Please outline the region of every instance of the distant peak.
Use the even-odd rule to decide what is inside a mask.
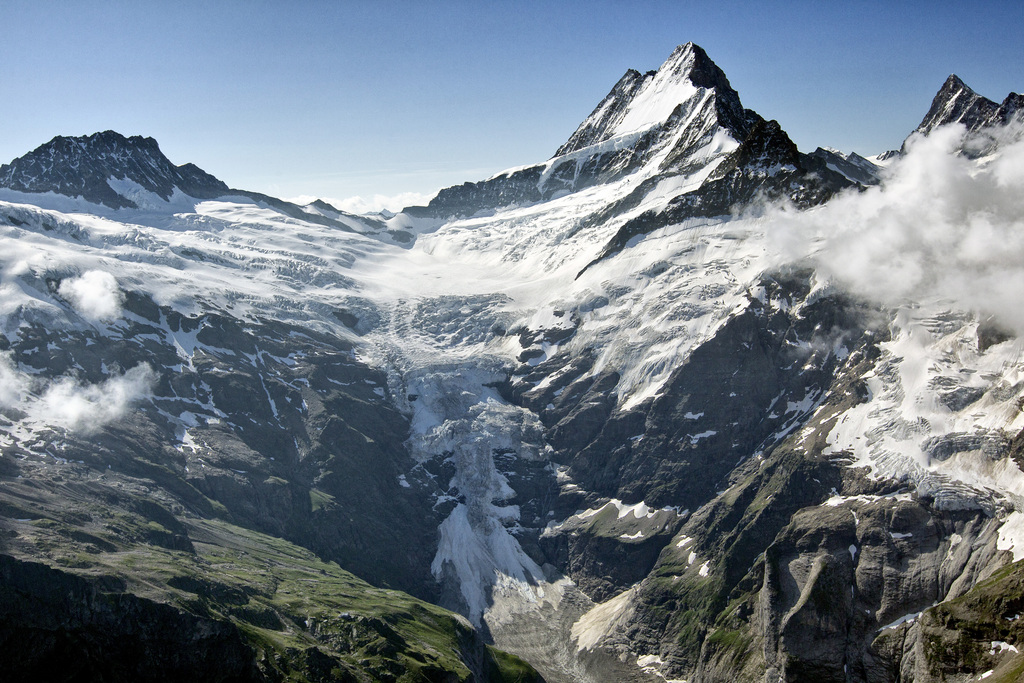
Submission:
[[[319,210],[338,214],[342,213],[341,210],[322,199],[318,198],[313,201],[305,205]]]
[[[963,79],[955,74],[950,74],[943,83],[936,96],[943,96],[947,97],[962,93],[975,97],[979,97],[978,93],[973,90]]]
[[[112,130],[107,130],[88,135],[80,136],[56,136],[33,151],[30,155],[46,154],[70,157],[89,156],[123,152],[128,153],[137,152],[152,156],[157,155],[163,156],[158,144],[154,138],[135,135],[128,137]]]
[[[111,181],[127,181],[168,201],[176,189],[187,195],[198,198],[220,196],[228,190],[225,184],[192,164],[176,166],[162,153],[156,139],[135,135],[128,138],[112,129],[87,135],[74,137],[58,136],[25,155],[0,168],[0,186],[23,192],[36,193],[50,192],[83,199],[113,208],[133,208],[138,206],[135,200],[110,185]]]
[[[916,130],[917,132],[927,134],[939,126],[956,123],[961,123],[971,130],[996,123],[999,105],[978,94],[955,74],[950,74],[934,97],[930,109]]]

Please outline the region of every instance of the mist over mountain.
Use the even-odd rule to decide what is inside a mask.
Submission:
[[[106,133],[55,139],[0,168],[0,630],[10,680],[681,681],[1014,681],[1020,676],[1024,566],[1024,349],[1017,293],[1024,285],[1024,110],[1016,93],[996,105],[951,75],[900,151],[868,158],[825,147],[802,153],[778,123],[748,109],[704,49],[688,42],[654,72],[628,71],[550,159],[440,191],[427,205],[357,216],[322,200],[299,204],[236,189],[192,165],[171,163],[152,138]]]

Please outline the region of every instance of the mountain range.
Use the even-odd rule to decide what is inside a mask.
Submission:
[[[321,200],[303,206],[229,186],[191,164],[173,165],[153,139],[110,132],[54,139],[0,169],[0,638],[10,680],[429,681],[914,681],[1021,680],[1024,600],[1024,354],[1014,305],[1024,109],[1017,93],[996,105],[951,75],[901,149],[869,157],[829,149],[800,152],[779,124],[745,108],[727,78],[701,48],[688,42],[654,72],[628,71],[549,160],[442,190],[428,203],[390,216],[349,214]]]

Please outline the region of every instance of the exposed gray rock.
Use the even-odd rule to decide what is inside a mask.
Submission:
[[[136,203],[116,191],[109,183],[109,179],[128,180],[166,200],[170,200],[175,188],[192,197],[203,198],[222,196],[228,192],[228,186],[191,163],[176,167],[163,155],[155,139],[136,136],[126,138],[112,130],[78,138],[59,136],[28,154],[0,167],[0,186],[24,192],[38,193],[51,191],[73,197],[80,196],[88,201],[114,208],[137,207]]]

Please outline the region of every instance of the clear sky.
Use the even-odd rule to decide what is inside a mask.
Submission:
[[[335,199],[426,192],[550,157],[628,68],[655,70],[678,44],[694,41],[725,71],[745,106],[779,122],[804,152],[825,145],[869,155],[898,146],[923,116],[945,77],[955,72],[979,93],[997,101],[1024,87],[1024,0],[900,2],[853,1],[731,2],[464,0],[346,2],[232,0],[197,2],[0,0],[0,162],[7,162],[59,134],[80,135],[108,129],[155,137],[173,163],[193,162],[235,187],[286,197],[313,195]]]

